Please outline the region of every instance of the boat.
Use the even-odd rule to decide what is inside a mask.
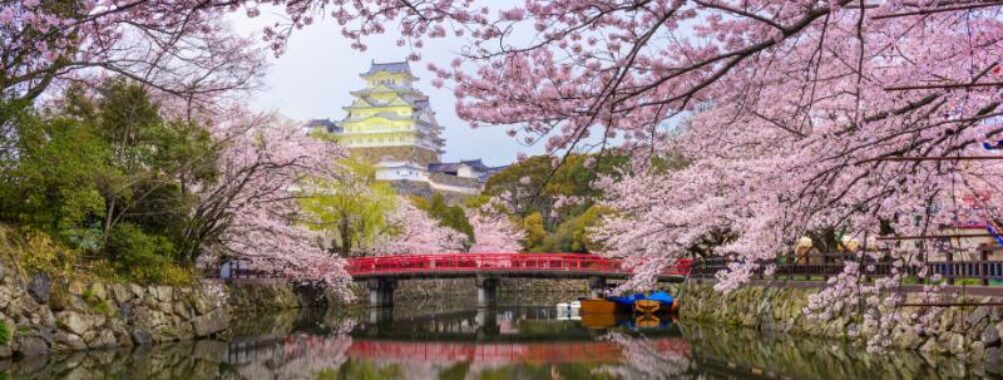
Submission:
[[[664,291],[655,291],[646,293],[637,293],[632,295],[619,297],[607,297],[608,300],[623,306],[627,307],[627,310],[632,310],[637,313],[644,314],[651,314],[663,312],[668,312],[672,310],[673,301],[673,297]]]
[[[634,326],[639,329],[652,328],[658,328],[663,327],[663,323],[658,317],[648,314],[637,317],[634,321]]]
[[[590,314],[585,314],[581,316],[581,325],[587,329],[594,330],[603,330],[613,327],[618,323],[614,313],[592,313]]]
[[[654,314],[662,310],[662,305],[659,301],[653,300],[643,299],[635,302],[634,305],[634,311],[641,314]]]
[[[624,308],[624,306],[615,302],[601,298],[590,298],[588,299],[584,299],[580,301],[580,312],[583,314],[611,314],[620,311],[630,310],[628,308]]]
[[[645,310],[655,309],[653,311],[649,311],[645,313],[664,312],[669,312],[674,310],[675,303],[673,297],[665,291],[654,291],[645,295],[643,300],[647,306],[646,306]],[[657,304],[657,307],[654,305]]]

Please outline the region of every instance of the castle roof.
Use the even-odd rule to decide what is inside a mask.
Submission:
[[[428,170],[434,172],[455,172],[461,165],[465,165],[480,172],[486,172],[495,169],[484,164],[480,158],[475,160],[463,160],[458,162],[444,163],[434,163],[430,164]]]
[[[363,77],[374,75],[380,72],[385,72],[399,74],[406,74],[411,77],[414,77],[411,71],[409,63],[406,61],[397,62],[379,63],[372,61],[369,71],[361,75]]]

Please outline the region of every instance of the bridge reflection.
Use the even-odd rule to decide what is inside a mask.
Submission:
[[[557,363],[619,363],[629,359],[620,343],[604,340],[590,341],[512,342],[482,343],[478,342],[385,340],[348,338],[341,336],[296,335],[256,339],[252,342],[240,341],[231,343],[227,355],[227,362],[234,364],[258,363],[279,358],[285,363],[298,358],[315,357],[324,362],[337,358],[377,361],[383,363],[448,365],[460,362],[492,366],[521,363],[530,364]],[[690,344],[680,336],[645,339],[649,349],[659,356],[685,358],[690,356]]]
[[[359,340],[352,343],[347,352],[347,356],[351,358],[383,361],[445,364],[457,362],[469,362],[485,364],[529,363],[533,364],[550,363],[588,362],[593,363],[617,363],[625,360],[622,348],[618,343],[604,341],[518,343],[426,342]],[[684,357],[689,354],[689,344],[681,338],[663,338],[650,340],[660,354]]]
[[[258,362],[279,357],[286,361],[302,357],[346,358],[384,363],[448,365],[461,362],[491,366],[521,363],[531,364],[554,363],[617,363],[626,360],[622,343],[600,338],[612,331],[628,332],[639,327],[635,320],[620,320],[595,329],[584,328],[581,320],[559,320],[554,308],[526,308],[480,309],[394,319],[392,313],[382,313],[375,322],[357,325],[348,336],[328,333],[322,330],[294,335],[275,335],[233,340],[226,356],[231,364]],[[688,358],[690,347],[676,327],[664,322],[657,329],[644,330],[650,349],[660,356]]]

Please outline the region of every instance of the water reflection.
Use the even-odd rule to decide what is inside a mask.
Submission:
[[[136,349],[100,351],[0,362],[0,371],[18,379],[489,379],[750,379],[773,378],[810,379],[931,379],[985,376],[982,368],[943,358],[929,358],[905,352],[873,357],[856,348],[831,342],[760,335],[756,332],[677,324],[667,318],[648,318],[562,315],[552,308],[513,307],[485,310],[424,311],[400,306],[392,312],[345,314],[331,311],[315,310],[237,318],[229,342],[210,340]]]

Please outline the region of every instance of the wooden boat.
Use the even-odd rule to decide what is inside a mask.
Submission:
[[[583,314],[611,314],[617,311],[618,305],[614,302],[599,298],[592,298],[588,299],[580,300],[580,312]]]
[[[661,326],[662,321],[658,317],[648,314],[637,317],[634,322],[637,328],[657,328]]]
[[[587,329],[596,330],[603,330],[615,326],[617,322],[615,314],[611,313],[592,313],[590,314],[583,314],[581,317],[581,325]]]
[[[662,311],[662,303],[658,301],[654,300],[643,299],[635,302],[633,306],[634,306],[634,311],[641,314],[653,314]]]

